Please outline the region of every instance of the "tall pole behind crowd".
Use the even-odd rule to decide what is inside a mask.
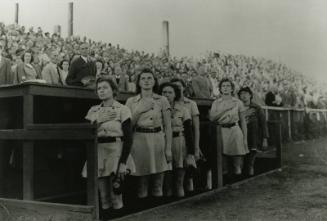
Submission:
[[[165,54],[168,58],[170,54],[169,39],[169,23],[168,21],[164,21],[162,22],[163,32],[163,50],[164,56]]]
[[[55,25],[54,28],[54,33],[55,33],[61,36],[61,26],[59,25]]]
[[[15,3],[15,24],[19,24],[19,3]]]
[[[68,37],[72,36],[73,34],[73,9],[74,9],[73,6],[74,8],[73,2],[71,2],[69,3],[68,18]]]

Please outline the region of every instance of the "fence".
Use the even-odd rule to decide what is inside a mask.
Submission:
[[[269,107],[265,106],[264,108],[266,117],[266,120],[280,121],[282,129],[282,142],[298,141],[300,140],[317,138],[326,134],[327,130],[327,109],[308,109],[310,108],[303,109],[285,108],[275,107]]]

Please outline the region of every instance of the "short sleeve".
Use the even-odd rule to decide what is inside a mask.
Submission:
[[[166,111],[169,110],[167,111],[171,110],[171,107],[169,103],[167,98],[162,96],[161,100],[162,110],[162,111]]]
[[[210,119],[213,115],[213,114],[217,112],[217,101],[216,100],[212,103],[211,108],[209,113],[210,117]]]
[[[183,107],[184,117],[183,115],[184,120],[183,118],[184,121],[189,120],[191,119],[191,115],[188,109],[184,108]]]
[[[237,100],[238,104],[238,112],[241,113],[245,112],[246,110],[245,106],[244,106],[243,102],[242,102],[239,100]]]
[[[190,112],[191,116],[195,116],[199,115],[199,112],[196,102],[192,101],[194,102],[191,102],[191,114]]]
[[[125,120],[130,119],[131,119],[131,112],[129,108],[127,106],[123,105],[122,104],[121,111],[121,116],[120,114],[121,122],[127,121]]]
[[[132,109],[131,104],[132,100],[131,99],[133,98],[128,98],[125,104],[125,107],[126,105],[129,109],[130,111]]]
[[[90,108],[86,116],[85,115],[85,119],[89,120],[90,122],[91,120],[91,123],[95,122],[97,118],[97,106],[94,106]]]

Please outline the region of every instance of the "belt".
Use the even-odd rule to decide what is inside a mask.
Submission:
[[[151,128],[136,127],[135,130],[136,132],[145,133],[156,133],[161,131],[161,127]]]
[[[174,138],[175,137],[179,137],[184,135],[183,131],[175,131],[177,132],[173,132],[172,137]]]
[[[231,123],[227,124],[221,124],[220,126],[223,128],[229,128],[233,127],[237,125],[236,123]]]
[[[123,141],[122,137],[98,137],[98,143],[110,143],[119,142]]]

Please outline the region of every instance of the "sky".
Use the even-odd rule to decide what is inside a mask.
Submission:
[[[303,74],[321,81],[327,82],[327,18],[327,0],[322,0],[0,0],[0,21],[10,24],[14,22],[14,7],[16,2],[20,4],[19,24],[27,26],[41,27],[45,30],[52,32],[55,25],[61,25],[63,37],[67,35],[68,25],[68,2],[74,2],[74,34],[83,36],[85,35],[93,39],[111,43],[129,49],[134,49],[158,53],[163,44],[162,21],[169,20],[170,44],[170,51],[173,56],[189,56],[198,57],[203,55],[208,51],[220,51],[233,54],[241,54],[258,57],[263,57],[281,62]]]

